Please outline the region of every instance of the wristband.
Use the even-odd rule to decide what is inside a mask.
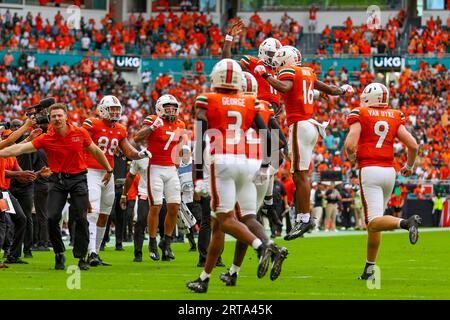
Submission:
[[[261,164],[261,168],[268,168],[270,164],[270,161],[269,163],[263,164]]]
[[[109,174],[112,174],[113,172],[113,170],[111,170],[106,172]]]
[[[234,39],[233,36],[227,34],[225,37],[225,41],[230,41],[231,43]]]
[[[272,74],[266,73],[265,73],[261,75],[266,81],[271,75]]]
[[[405,166],[407,170],[411,170],[411,172],[414,168],[414,165],[410,166],[406,163]]]

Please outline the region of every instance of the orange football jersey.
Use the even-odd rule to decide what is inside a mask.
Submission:
[[[251,159],[257,159],[261,160],[263,152],[261,142],[259,135],[257,131],[252,129],[249,129],[246,134],[246,156]],[[255,108],[263,120],[267,128],[270,118],[275,116],[274,110],[269,102],[263,100],[259,100]]]
[[[196,108],[205,109],[208,122],[208,134],[211,139],[211,154],[245,154],[246,149],[245,144],[245,135],[247,131],[253,123],[256,113],[255,105],[257,104],[256,97],[237,94],[203,93],[196,98],[195,105]]]
[[[111,127],[107,126],[104,121],[98,118],[87,118],[82,125],[90,134],[94,143],[103,151],[111,167],[114,168],[114,155],[116,151],[123,139],[127,138],[127,131],[125,127],[118,123],[113,123]],[[104,169],[97,161],[90,152],[85,151],[85,156],[87,167],[93,169]]]
[[[358,145],[356,157],[359,168],[370,166],[374,166],[389,167],[393,166],[394,154],[394,150],[393,146],[396,138],[398,129],[400,125],[405,124],[405,115],[399,110],[364,107],[359,107],[351,111],[348,117],[349,125],[359,121],[361,125],[361,133]]]
[[[275,70],[271,68],[264,65],[262,61],[257,58],[250,56],[246,55],[241,58],[240,63],[248,68],[249,72],[254,76],[257,81],[258,85],[258,90],[257,97],[258,99],[267,101],[271,103],[276,103],[279,107],[280,103],[280,96],[279,92],[274,89],[267,81],[263,79],[261,75],[253,73],[256,66],[261,65],[265,66],[267,71],[270,74],[275,77]]]
[[[314,102],[313,98],[314,96],[314,84],[317,78],[316,75],[312,69],[307,67],[302,67],[292,66],[290,67],[284,67],[279,70],[278,75],[278,80],[289,80],[293,81],[293,86],[291,90],[285,94],[281,94],[284,102],[288,126],[296,122],[310,119],[313,112]]]
[[[173,166],[177,155],[172,154],[180,139],[185,131],[185,124],[181,119],[177,119],[173,122],[166,121],[165,119],[161,118],[165,124],[153,132],[149,134],[147,141],[147,149],[152,153],[152,157],[150,160],[150,164],[164,166]],[[150,115],[144,119],[143,125],[152,125],[157,116],[155,115]]]

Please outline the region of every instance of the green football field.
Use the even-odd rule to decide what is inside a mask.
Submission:
[[[256,277],[256,254],[250,249],[242,268],[236,287],[226,287],[217,276],[227,268],[218,268],[214,270],[209,286],[208,294],[198,294],[191,292],[185,287],[185,283],[198,277],[201,269],[196,267],[198,253],[188,252],[188,244],[172,244],[176,260],[169,262],[153,262],[145,255],[143,263],[133,263],[133,246],[127,246],[123,252],[117,252],[110,246],[101,255],[104,260],[113,263],[113,267],[98,267],[80,273],[79,283],[74,279],[75,274],[69,274],[65,271],[52,270],[54,259],[52,252],[34,252],[34,259],[29,259],[30,265],[10,265],[9,269],[0,269],[0,300],[11,299],[186,299],[253,299],[257,300],[272,299],[450,299],[450,230],[422,230],[419,242],[414,246],[409,244],[407,233],[403,231],[383,233],[382,246],[378,261],[381,273],[381,280],[378,288],[369,289],[366,282],[355,280],[361,274],[365,260],[365,244],[366,236],[362,232],[344,233],[344,232],[308,235],[304,238],[288,242],[277,240],[278,244],[287,246],[290,252],[279,279],[273,282],[269,278],[269,272],[263,280]],[[223,256],[225,264],[230,265],[234,248],[234,241],[227,241]],[[68,250],[66,266],[75,265],[76,261]],[[68,289],[68,282],[70,287],[79,284],[79,289]]]

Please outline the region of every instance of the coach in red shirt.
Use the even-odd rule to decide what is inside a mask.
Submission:
[[[53,104],[49,109],[50,115],[50,125],[47,133],[40,136],[31,142],[15,145],[0,151],[0,157],[8,157],[35,152],[39,149],[43,149],[46,153],[49,167],[53,173],[50,179],[50,188],[48,198],[48,220],[49,234],[55,254],[55,270],[65,270],[64,246],[59,225],[64,207],[70,194],[71,213],[75,224],[73,256],[79,259],[78,267],[82,270],[88,270],[88,265],[85,260],[89,242],[89,235],[87,213],[89,204],[87,178],[87,168],[84,157],[84,149],[92,153],[95,158],[104,168],[107,172],[103,180],[105,184],[110,180],[113,171],[102,151],[93,143],[89,135],[85,129],[68,125],[67,109],[65,104]]]

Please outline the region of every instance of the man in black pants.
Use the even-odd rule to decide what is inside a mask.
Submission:
[[[37,224],[34,226],[36,230],[35,234],[36,234],[37,241],[36,246],[33,250],[38,251],[49,251],[48,245],[49,245],[48,223],[47,202],[48,195],[49,191],[49,178],[45,177],[39,177],[34,183],[34,203],[36,220]],[[33,164],[33,168],[36,172],[40,170],[48,165],[47,157],[44,150],[38,150],[34,155]]]
[[[351,217],[352,215],[352,208],[353,200],[351,186],[350,184],[346,184],[344,189],[341,191],[342,203],[342,224],[345,229],[348,230],[352,227]]]
[[[3,192],[8,193],[14,208],[16,214],[5,212],[0,212],[0,248],[2,248],[6,237],[8,221],[12,225],[14,230],[12,242],[7,254],[5,263],[12,264],[27,264],[27,262],[21,260],[20,258],[22,251],[23,240],[25,235],[26,222],[26,218],[18,202],[8,191],[8,185],[6,179],[12,177],[6,174],[6,169],[8,166],[7,159],[2,159],[3,157],[0,160],[0,199],[5,205],[5,199],[3,199]],[[4,149],[14,143],[34,124],[29,118],[21,128],[14,132],[5,139],[0,141],[0,153],[3,153]],[[3,133],[3,126],[1,130]]]
[[[102,247],[105,247],[105,243],[109,241],[109,237],[111,222],[114,222],[115,230],[115,237],[116,241],[115,248],[116,251],[124,251],[123,244],[124,237],[126,212],[120,204],[120,201],[127,173],[127,158],[123,155],[114,156],[114,167],[115,189],[115,197],[114,202],[111,213],[109,217],[102,245]],[[102,261],[101,262],[105,265],[109,265]]]
[[[32,258],[31,250],[33,243],[33,221],[32,217],[33,197],[34,192],[33,189],[33,182],[22,182],[16,179],[11,179],[10,193],[17,199],[26,217],[26,228],[24,240],[23,252],[25,258]],[[24,154],[17,157],[18,164],[22,170],[28,173],[33,173],[33,154]],[[11,130],[16,131],[23,125],[23,121],[15,118],[11,123]],[[17,142],[23,141],[26,138],[24,134]]]
[[[137,199],[138,203],[137,216],[137,220],[134,226],[134,262],[142,262],[142,249],[144,241],[149,209],[149,204],[147,186],[147,171],[149,163],[149,159],[133,160],[131,163],[129,172],[126,178],[120,202],[122,209],[125,209],[127,205],[127,194],[138,172],[140,176],[138,187],[138,192]],[[151,255],[150,256],[153,260],[155,257]]]
[[[86,130],[68,124],[67,108],[64,104],[58,103],[50,106],[50,124],[48,132],[30,142],[22,144],[17,144],[0,151],[0,156],[5,158],[27,153],[33,153],[42,148],[46,153],[50,169],[53,173],[50,179],[50,189],[48,199],[48,215],[49,233],[55,255],[55,269],[64,271],[65,267],[64,245],[59,224],[62,216],[62,211],[66,203],[69,193],[72,201],[71,205],[75,208],[70,212],[74,215],[75,235],[73,253],[75,258],[79,259],[78,265],[81,270],[89,270],[88,265],[85,260],[89,242],[89,234],[87,216],[87,212],[89,204],[86,170],[87,168],[84,156],[84,149],[91,153],[107,172],[102,181],[107,184],[113,171],[104,154],[93,142]]]

